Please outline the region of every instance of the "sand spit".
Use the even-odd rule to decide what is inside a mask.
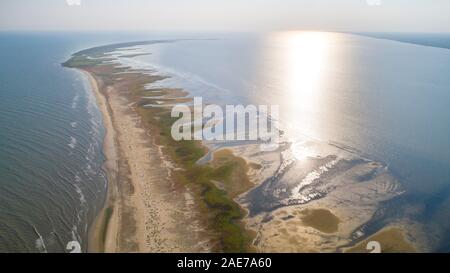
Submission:
[[[195,206],[188,189],[173,189],[174,181],[170,174],[170,170],[159,146],[154,143],[151,132],[147,132],[142,126],[139,115],[134,111],[133,103],[125,93],[127,87],[132,81],[121,80],[120,83],[105,85],[104,80],[95,75],[95,67],[83,71],[89,78],[97,99],[97,103],[102,112],[106,133],[104,143],[104,151],[106,159],[105,166],[109,181],[108,197],[105,207],[99,216],[91,233],[89,250],[95,252],[101,251],[108,252],[190,252],[208,251],[208,238],[195,220]]]
[[[89,250],[94,251],[117,252],[190,252],[213,251],[302,252],[337,252],[353,247],[359,251],[373,234],[392,252],[415,250],[403,236],[404,228],[399,222],[394,231],[366,232],[365,225],[379,213],[383,203],[402,194],[402,188],[384,164],[367,159],[348,149],[312,140],[283,140],[277,150],[270,152],[262,151],[259,142],[246,144],[177,142],[170,138],[170,108],[175,103],[191,101],[184,90],[152,87],[152,83],[165,79],[154,71],[136,70],[116,63],[104,52],[104,48],[75,54],[66,66],[82,69],[89,77],[103,116],[106,133],[104,144],[105,164],[109,185],[107,202],[91,231]],[[384,239],[401,238],[391,244]]]

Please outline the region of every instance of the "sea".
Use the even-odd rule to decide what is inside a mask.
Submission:
[[[20,33],[8,32],[0,33],[0,160],[0,252],[65,252],[68,241],[77,241],[86,252],[88,230],[105,199],[107,183],[103,169],[102,142],[104,131],[100,114],[87,81],[81,73],[60,66],[75,52],[89,47],[120,42],[160,39],[173,39],[169,42],[146,45],[135,49],[150,54],[129,58],[123,61],[134,68],[150,69],[169,78],[156,82],[157,86],[182,88],[194,96],[202,96],[207,103],[232,104],[278,105],[280,110],[279,123],[286,137],[294,144],[306,138],[350,151],[363,157],[383,164],[401,186],[401,194],[380,204],[383,217],[375,218],[367,229],[374,231],[387,224],[403,219],[419,225],[429,251],[450,252],[450,63],[450,34],[398,33],[347,33],[287,31],[264,34],[199,33]]]

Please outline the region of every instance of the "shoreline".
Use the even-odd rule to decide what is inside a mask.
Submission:
[[[317,243],[322,243],[320,251],[333,252],[352,241],[352,234],[375,213],[377,203],[396,194],[395,181],[386,173],[378,179],[366,184],[342,183],[338,180],[329,181],[339,187],[327,196],[304,204],[284,206],[253,215],[249,211],[252,195],[246,195],[251,191],[257,192],[264,181],[277,172],[282,159],[278,153],[257,154],[257,144],[216,150],[199,141],[174,141],[171,137],[170,130],[173,120],[170,116],[170,106],[174,103],[190,101],[185,91],[167,88],[146,88],[147,84],[162,80],[163,76],[142,70],[123,67],[112,62],[104,63],[104,52],[95,52],[77,53],[65,64],[87,75],[103,118],[105,131],[103,150],[105,157],[104,169],[108,178],[108,188],[104,206],[89,229],[89,252],[198,252],[208,251],[231,252],[280,252],[291,251],[296,252],[317,251]],[[338,162],[355,157],[340,150],[334,156],[340,160],[327,156],[317,158],[309,171]],[[370,173],[383,165],[363,161],[353,166],[361,174]],[[364,206],[346,194],[350,186],[355,193],[366,196],[373,202],[372,206]],[[346,200],[352,209],[337,208],[334,200]],[[198,160],[209,154],[211,158],[206,164],[197,164]],[[269,166],[263,162],[272,162]],[[158,107],[151,107],[157,102]]]
[[[250,251],[253,232],[246,230],[242,221],[245,216],[244,209],[233,199],[246,190],[236,178],[248,180],[246,171],[248,167],[239,156],[226,155],[219,161],[202,166],[195,163],[207,153],[207,148],[199,141],[174,141],[170,133],[173,120],[170,116],[170,106],[174,103],[184,103],[192,100],[184,90],[168,88],[147,89],[146,85],[167,78],[162,76],[142,70],[137,70],[114,63],[115,57],[106,56],[106,52],[112,52],[123,44],[118,44],[84,50],[74,54],[63,66],[76,69],[87,74],[105,123],[106,134],[104,146],[105,164],[103,169],[107,172],[108,182],[108,191],[104,206],[91,226],[89,232],[89,251],[96,252],[244,252]],[[156,107],[146,106],[161,101],[162,96],[165,103]],[[216,183],[219,181],[226,190],[221,189]],[[129,46],[143,42],[125,44]]]
[[[105,134],[103,140],[103,145],[102,152],[105,158],[102,168],[107,177],[107,184],[105,200],[102,208],[94,220],[88,232],[88,252],[108,252],[115,249],[115,238],[117,235],[117,212],[115,209],[114,201],[117,194],[116,178],[118,170],[117,161],[117,149],[114,129],[105,96],[100,91],[95,77],[85,70],[77,69],[80,72],[87,77],[92,91],[95,97],[97,106],[102,114],[102,123],[105,130]],[[112,208],[112,211],[108,212],[108,208]]]
[[[139,112],[138,107],[133,106],[136,102],[134,97],[123,90],[135,83],[133,76],[121,86],[119,79],[112,84],[107,82],[109,76],[114,77],[112,73],[107,76],[97,74],[99,67],[92,66],[85,68],[75,68],[88,78],[98,107],[102,114],[103,125],[105,130],[103,149],[105,160],[102,168],[105,172],[107,177],[107,190],[104,204],[88,230],[88,252],[201,252],[210,251],[212,235],[195,219],[199,218],[197,204],[188,188],[177,184],[171,163],[164,159],[163,146],[156,143],[158,129],[144,126],[143,116]],[[186,238],[185,233],[190,233],[192,237]]]

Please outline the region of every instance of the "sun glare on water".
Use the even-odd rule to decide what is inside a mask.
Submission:
[[[286,81],[287,86],[286,95],[291,99],[300,104],[304,110],[313,111],[318,105],[320,97],[321,77],[328,56],[329,44],[329,37],[327,33],[313,32],[287,32],[285,37],[286,49],[285,62],[287,70]]]
[[[312,137],[316,137],[321,128],[326,122],[319,114],[321,108],[325,107],[324,94],[325,69],[329,61],[330,57],[332,35],[328,33],[318,32],[291,31],[279,33],[277,38],[283,46],[283,53],[280,57],[284,70],[282,83],[284,87],[282,94],[283,99],[286,109],[281,109],[284,113],[281,118],[285,120],[285,124],[292,135],[297,136],[299,132]],[[293,151],[296,159],[301,160],[313,154],[310,148],[306,148],[301,145],[293,145]]]

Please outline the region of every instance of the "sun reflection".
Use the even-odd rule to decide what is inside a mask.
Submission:
[[[288,89],[286,94],[303,108],[302,110],[313,111],[318,105],[320,96],[321,76],[327,56],[329,44],[327,33],[315,32],[287,32],[285,38],[286,46],[286,62],[287,68],[286,83]]]
[[[300,161],[307,158],[314,157],[316,156],[316,152],[311,145],[307,145],[307,143],[305,142],[296,142],[298,143],[293,143],[291,147],[291,151],[294,157],[297,161]]]
[[[280,84],[282,86],[281,95],[283,102],[281,103],[284,107],[280,109],[280,117],[281,121],[287,130],[287,136],[296,138],[300,133],[311,137],[318,138],[321,126],[324,126],[324,117],[320,115],[326,100],[325,87],[327,75],[326,74],[326,69],[330,62],[333,34],[324,32],[296,31],[280,32],[276,37],[283,50],[278,57],[283,71]]]

